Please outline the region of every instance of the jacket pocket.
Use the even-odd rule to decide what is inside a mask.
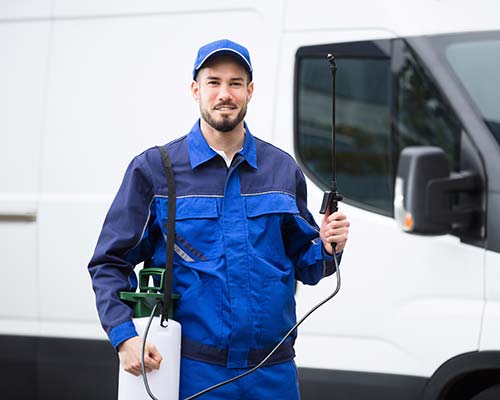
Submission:
[[[248,224],[248,239],[252,253],[258,257],[281,260],[286,256],[283,239],[282,225],[285,216],[298,215],[299,212],[296,203],[295,197],[289,194],[278,192],[269,193],[245,196],[246,215]]]
[[[203,261],[220,256],[222,249],[222,234],[219,222],[219,213],[221,198],[217,197],[201,197],[193,196],[191,197],[182,197],[177,199],[176,210],[176,246],[175,250],[178,256],[185,262],[190,263],[198,261]],[[163,207],[165,217],[168,204],[168,200],[164,199],[162,209]],[[167,219],[163,217],[163,222],[166,223]]]
[[[263,216],[263,215],[284,213],[295,214],[299,213],[296,203],[295,197],[290,194],[282,192],[270,192],[268,193],[249,195],[245,195],[245,201],[247,217],[252,218]]]
[[[286,333],[296,322],[295,317],[294,279],[291,275],[284,281],[277,276],[270,276],[262,284],[260,292],[261,297],[267,301],[259,301],[260,309],[257,320],[259,324],[256,328],[257,330],[257,347],[269,347],[280,341]]]
[[[222,306],[223,296],[221,282],[214,278],[206,277],[201,280],[193,283],[181,296],[176,311],[176,319],[181,323],[184,335],[193,340],[212,346],[220,346],[224,343],[224,339],[222,329]]]
[[[217,197],[187,196],[189,197],[182,197],[177,199],[176,210],[176,220],[178,221],[192,219],[212,219],[217,218],[219,214],[218,209],[218,203],[220,203],[223,198]]]

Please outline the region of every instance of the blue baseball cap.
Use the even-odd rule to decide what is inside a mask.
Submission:
[[[215,55],[229,55],[234,57],[240,61],[246,68],[250,76],[250,81],[252,81],[252,71],[253,71],[248,50],[243,46],[227,39],[222,39],[206,44],[199,49],[195,62],[193,72],[193,80],[196,79],[197,74],[207,60]]]

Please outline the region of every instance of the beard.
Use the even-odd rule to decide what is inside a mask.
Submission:
[[[241,108],[239,113],[235,117],[225,116],[221,116],[219,120],[217,120],[205,109],[200,108],[201,118],[214,129],[220,132],[229,132],[231,131],[242,122],[246,114],[247,109],[246,104]],[[221,104],[217,105],[220,106]]]

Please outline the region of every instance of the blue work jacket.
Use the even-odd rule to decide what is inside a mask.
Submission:
[[[323,277],[334,273],[333,259],[325,252],[319,237],[319,230],[307,208],[305,179],[296,162],[285,152],[253,136],[245,125],[244,147],[235,156],[229,168],[223,159],[207,143],[201,132],[198,120],[189,134],[166,145],[172,161],[177,191],[176,238],[173,278],[173,292],[181,295],[175,309],[175,319],[181,323],[183,333],[182,352],[184,356],[233,368],[242,368],[257,364],[296,322],[294,291],[294,279],[314,285]],[[168,198],[168,188],[158,149],[152,147],[136,157],[129,166],[119,190],[106,217],[89,269],[93,282],[99,317],[114,347],[137,334],[132,321],[132,311],[118,296],[119,291],[134,291],[138,285],[133,266],[144,261],[146,267],[163,267],[165,263],[165,242]],[[270,363],[286,361],[294,357],[293,337],[271,358]]]

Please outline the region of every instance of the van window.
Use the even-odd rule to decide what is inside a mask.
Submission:
[[[459,171],[460,153],[460,144],[461,126],[452,110],[440,95],[438,90],[419,65],[409,50],[406,47],[403,51],[403,63],[398,73],[397,98],[397,111],[396,115],[398,144],[400,149],[415,145],[424,145],[437,146],[443,149],[449,160],[451,168]]]
[[[447,61],[477,106],[486,124],[491,130],[500,145],[500,108],[498,104],[498,95],[500,92],[500,33],[492,33],[495,37],[482,38],[475,40],[471,40],[460,42],[458,38],[447,47],[445,52]]]
[[[331,184],[331,89],[332,79],[326,55],[328,50],[336,55],[337,65],[336,88],[336,171],[337,186],[347,203],[385,215],[393,215],[393,194],[394,182],[400,151],[407,146],[420,145],[439,146],[445,151],[454,170],[459,170],[461,125],[450,107],[403,40],[391,40],[305,47],[298,50],[296,58],[295,91],[295,149],[298,160],[307,175],[322,189],[328,189]]]
[[[342,194],[350,201],[386,214],[392,212],[392,179],[390,150],[390,59],[350,58],[337,58],[336,95],[336,179]],[[297,103],[296,142],[299,160],[314,181],[325,190],[331,183],[331,90],[332,80],[328,62],[323,58],[301,58],[298,68],[298,94]]]

